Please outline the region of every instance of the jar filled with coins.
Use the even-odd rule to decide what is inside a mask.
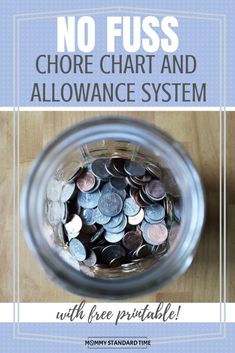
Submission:
[[[124,298],[144,294],[157,289],[176,278],[190,266],[199,241],[204,219],[205,205],[202,183],[199,175],[190,158],[180,144],[162,131],[141,121],[124,117],[106,117],[87,121],[79,124],[66,131],[45,148],[35,161],[22,192],[21,203],[21,216],[27,239],[49,275],[67,289],[80,295],[107,298]]]

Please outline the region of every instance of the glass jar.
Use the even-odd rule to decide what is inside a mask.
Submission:
[[[66,289],[80,295],[113,299],[118,299],[141,295],[160,288],[167,283],[174,280],[190,266],[198,243],[203,225],[205,212],[204,194],[201,179],[194,165],[182,146],[165,133],[153,126],[132,118],[111,116],[83,122],[72,127],[54,140],[43,150],[34,163],[23,189],[21,197],[21,217],[28,243],[50,276]],[[180,222],[173,222],[169,231],[169,248],[165,256],[153,256],[143,261],[137,262],[128,267],[106,268],[93,268],[78,264],[71,256],[61,236],[61,223],[53,227],[49,224],[45,210],[47,206],[46,193],[48,184],[52,177],[65,183],[74,176],[79,168],[85,166],[95,159],[115,156],[134,160],[147,165],[155,165],[160,166],[163,173],[162,177],[166,187],[167,192],[180,199]]]

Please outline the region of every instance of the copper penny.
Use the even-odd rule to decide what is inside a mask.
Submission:
[[[96,179],[94,175],[92,173],[88,172],[85,172],[81,174],[81,175],[77,180],[76,184],[80,191],[81,190],[83,192],[87,192],[93,189],[96,183]]]
[[[141,186],[147,184],[145,183],[149,183],[152,179],[152,176],[150,174],[146,174],[141,177],[131,177],[131,180],[135,183]]]
[[[134,231],[130,231],[126,233],[123,238],[122,241],[124,247],[129,250],[135,250],[142,244],[143,240],[141,233]]]
[[[141,207],[145,207],[149,205],[149,203],[148,203],[143,200],[142,199],[140,195],[140,190],[136,190],[138,191],[135,193],[133,193],[133,197],[136,203]]]
[[[165,225],[161,224],[150,224],[147,231],[149,238],[155,245],[159,245],[163,243],[167,238],[168,235],[168,231]]]
[[[128,217],[128,221],[130,225],[137,225],[141,223],[144,217],[144,211],[142,207],[139,212],[135,215],[134,216],[130,216]]]

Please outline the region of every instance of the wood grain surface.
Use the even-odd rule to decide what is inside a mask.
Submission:
[[[205,187],[207,200],[207,210],[206,225],[193,263],[187,272],[174,282],[158,291],[145,296],[132,299],[129,301],[142,302],[169,301],[176,302],[219,302],[219,147],[220,125],[218,112],[118,112],[114,115],[134,116],[152,123],[168,132],[185,147],[202,175]],[[11,302],[13,294],[13,249],[12,236],[14,229],[13,214],[13,127],[12,112],[0,112],[0,154],[1,160],[0,183],[0,222],[1,230],[0,253],[0,302]],[[44,146],[59,133],[79,121],[100,115],[109,115],[114,113],[100,112],[21,112],[19,122],[20,129],[19,140],[20,147],[19,162],[20,186],[22,184],[29,170],[31,163]],[[24,302],[79,302],[82,298],[65,291],[49,279],[27,246],[21,229],[18,241],[19,247],[19,301]],[[235,265],[234,255],[235,245],[234,235],[235,225],[234,157],[235,145],[234,139],[235,125],[235,113],[228,113],[227,120],[227,262],[227,301],[235,301],[234,271]],[[84,298],[88,301],[98,301],[94,299]]]

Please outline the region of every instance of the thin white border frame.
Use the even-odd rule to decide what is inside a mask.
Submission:
[[[17,145],[13,144],[13,214],[15,221],[13,224],[13,251],[13,267],[13,319],[14,325],[13,334],[14,338],[43,340],[44,336],[46,340],[72,343],[83,343],[84,338],[71,337],[48,335],[29,333],[21,333],[19,328],[20,324],[19,319],[19,308],[20,304],[19,291],[19,231],[20,227],[19,222],[19,162],[20,158],[19,143],[20,136],[19,121],[20,117],[19,96],[19,53],[20,23],[27,20],[44,19],[57,17],[60,14],[83,13],[94,14],[98,14],[123,12],[138,13],[143,15],[152,14],[162,14],[177,13],[178,17],[218,21],[220,28],[220,110],[219,118],[220,120],[220,217],[220,329],[218,337],[217,333],[168,337],[162,337],[155,339],[151,339],[151,341],[158,341],[155,343],[168,343],[190,341],[197,339],[203,340],[208,339],[222,339],[226,338],[226,332],[225,328],[226,318],[226,223],[226,119],[225,100],[226,76],[225,67],[226,49],[225,51],[226,39],[226,16],[219,14],[205,14],[189,12],[162,10],[143,8],[114,7],[110,8],[107,7],[103,9],[91,9],[73,10],[42,13],[20,14],[13,15],[13,88],[14,92],[13,99],[13,143],[17,142]],[[223,199],[224,207],[222,210],[222,175],[224,184],[224,195]],[[162,110],[155,107],[147,107],[141,110]],[[92,107],[92,110],[107,110],[102,107]],[[136,111],[139,107],[127,109],[123,106],[123,110]],[[223,312],[221,301],[224,293],[224,301]],[[108,110],[120,109],[120,107],[110,107]],[[223,95],[224,108],[222,111],[222,91]],[[223,326],[221,321],[222,313],[224,317]],[[17,317],[18,321],[16,323],[16,303],[17,305]],[[85,106],[77,110],[87,110]],[[224,238],[222,243],[222,228],[224,233]],[[171,107],[172,110],[177,110],[177,107]],[[175,340],[168,341],[169,338],[174,338]],[[223,161],[224,170],[222,168],[222,157]],[[222,286],[222,275],[223,277],[223,289]],[[222,89],[222,81],[223,83],[223,92]],[[202,106],[199,110],[203,110]],[[224,268],[222,265],[222,258],[223,262]],[[17,277],[17,282],[14,281]]]

